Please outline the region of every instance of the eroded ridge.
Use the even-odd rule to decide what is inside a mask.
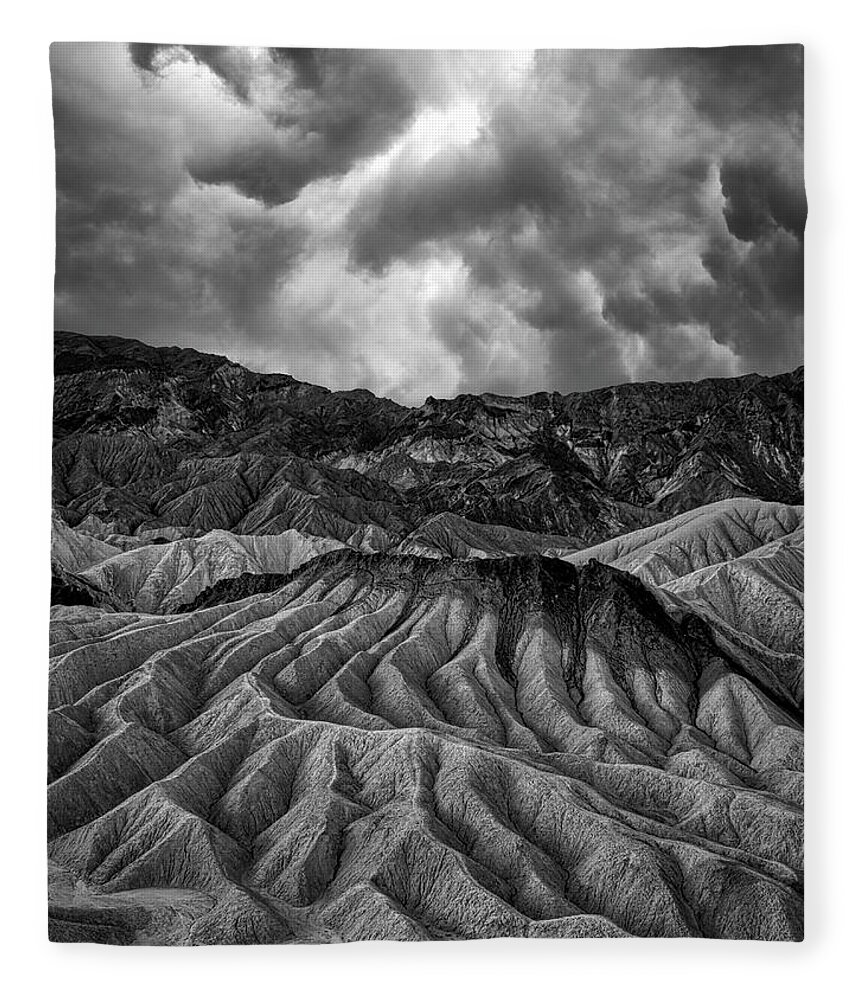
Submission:
[[[52,865],[52,935],[55,939],[174,943],[621,935],[798,939],[802,934],[802,728],[799,695],[779,672],[752,656],[737,656],[687,604],[665,602],[633,576],[593,561],[577,566],[539,556],[463,561],[358,553],[342,549],[310,561],[270,591],[167,616],[63,606],[53,609],[50,688],[49,852]]]

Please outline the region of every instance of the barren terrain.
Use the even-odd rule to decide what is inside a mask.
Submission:
[[[673,385],[628,385],[572,396],[462,397],[410,409],[361,391],[338,394],[279,375],[259,375],[212,355],[58,333],[56,367],[48,798],[50,932],[53,940],[164,944],[309,942],[490,937],[677,936],[797,940],[803,936],[803,372]]]

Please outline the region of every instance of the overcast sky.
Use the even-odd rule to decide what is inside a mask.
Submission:
[[[802,50],[798,47],[612,52],[390,52],[67,43],[51,47],[58,185],[56,326],[84,333],[119,335],[220,353],[259,371],[278,371],[333,388],[365,387],[407,403],[465,392],[572,391],[633,380],[673,380],[791,369],[802,362],[803,232],[806,211],[802,169]]]

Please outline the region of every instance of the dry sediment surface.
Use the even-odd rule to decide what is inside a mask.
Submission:
[[[186,613],[162,616],[75,607],[53,609],[50,694],[49,852],[52,868],[52,939],[186,944],[521,936],[696,936],[793,940],[802,936],[802,728],[800,706],[782,679],[763,667],[753,673],[726,654],[698,615],[668,610],[638,579],[594,561],[578,567],[536,556],[492,560],[444,561],[338,551],[309,562],[277,589]]]

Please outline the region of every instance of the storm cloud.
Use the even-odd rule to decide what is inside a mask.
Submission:
[[[51,47],[58,184],[56,324],[87,333],[117,334],[225,353],[241,363],[341,388],[361,385],[408,402],[463,392],[570,391],[637,379],[674,379],[787,370],[802,361],[804,191],[802,49],[798,46],[656,51],[423,52],[234,48],[170,44],[92,45],[69,43]]]

